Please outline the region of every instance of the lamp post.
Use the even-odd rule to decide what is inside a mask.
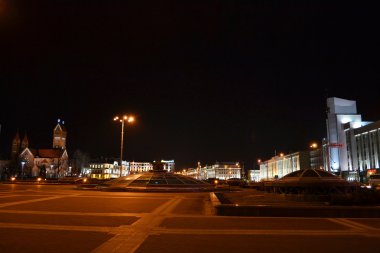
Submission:
[[[123,151],[124,133],[124,124],[125,122],[130,123],[134,122],[134,118],[135,117],[131,116],[124,115],[120,117],[119,116],[115,116],[114,118],[114,121],[119,121],[121,124],[121,135],[120,152],[120,169],[119,174],[120,172],[120,178],[122,175],[122,163]]]
[[[23,181],[24,175],[24,169],[25,161],[22,161],[21,164],[22,168],[21,166],[21,178]]]
[[[50,171],[50,175],[53,175],[52,174],[52,173],[54,165],[52,164],[50,164],[50,169],[51,167]],[[51,177],[52,177],[53,176],[51,176]]]

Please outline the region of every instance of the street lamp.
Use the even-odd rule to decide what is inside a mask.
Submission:
[[[24,173],[24,166],[26,162],[24,161],[21,162],[22,167],[21,174],[21,178],[23,181]]]
[[[50,164],[50,169],[51,167],[50,172],[50,176],[52,173],[54,165],[52,164]]]
[[[314,149],[318,148],[318,144],[314,142],[315,143],[310,144],[310,148],[314,148]]]
[[[121,124],[121,135],[120,152],[120,178],[122,175],[122,162],[123,150],[124,132],[124,124],[125,122],[130,123],[134,122],[134,117],[132,116],[123,115],[122,117],[116,116],[114,117],[114,121],[119,121]]]

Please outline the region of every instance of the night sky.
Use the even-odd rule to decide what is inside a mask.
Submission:
[[[136,124],[126,127],[124,156],[127,160],[148,161],[159,159],[175,159],[177,167],[195,167],[197,162],[209,164],[219,161],[241,161],[249,169],[258,158],[270,158],[276,152],[289,152],[307,149],[311,141],[320,141],[325,135],[325,107],[326,95],[355,100],[364,120],[373,121],[380,120],[379,52],[380,52],[378,7],[358,2],[354,4],[334,4],[323,1],[284,1],[280,4],[269,1],[156,1],[128,1],[14,0],[0,0],[0,91],[1,157],[6,158],[10,152],[11,140],[18,128],[22,136],[26,130],[32,148],[49,148],[52,144],[52,131],[58,118],[64,120],[68,133],[67,147],[70,154],[79,149],[93,157],[119,157],[121,124],[113,121],[115,114],[128,113],[136,116]]]

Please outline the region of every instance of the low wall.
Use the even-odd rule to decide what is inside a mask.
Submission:
[[[217,215],[226,216],[251,216],[274,217],[323,217],[346,218],[380,218],[380,207],[376,207],[340,206],[256,206],[252,205],[248,206],[241,206],[233,204],[222,204],[215,206],[216,212]]]

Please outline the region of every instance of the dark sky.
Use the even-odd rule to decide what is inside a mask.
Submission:
[[[377,7],[358,2],[354,5],[325,3],[327,1],[284,1],[280,4],[268,1],[132,1],[90,0],[86,1],[56,0],[0,0],[0,122],[2,126],[0,137],[1,151],[3,157],[9,153],[11,140],[17,129],[28,134],[31,147],[42,148],[52,146],[52,130],[58,118],[63,119],[68,130],[68,144],[69,154],[79,149],[93,156],[119,156],[120,126],[112,120],[115,115],[125,112],[136,115],[136,124],[126,127],[125,156],[128,160],[149,161],[156,159],[174,159],[179,167],[194,167],[197,161],[210,164],[216,161],[242,161],[249,169],[257,158],[269,158],[276,152],[288,152],[306,149],[311,141],[318,141],[325,136],[325,102],[327,89],[328,95],[355,100],[364,120],[375,121],[380,119],[379,56],[379,16]]]

